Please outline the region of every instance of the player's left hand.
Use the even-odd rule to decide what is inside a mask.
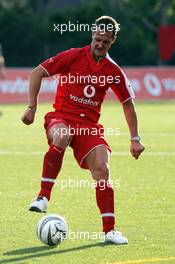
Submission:
[[[146,148],[139,142],[133,141],[131,142],[130,151],[132,155],[135,159],[138,159],[140,155],[144,150]]]
[[[21,120],[24,124],[29,125],[33,123],[35,118],[35,112],[31,111],[32,110],[27,109],[24,113],[22,117],[21,116]]]

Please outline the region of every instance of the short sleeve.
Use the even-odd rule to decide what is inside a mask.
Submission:
[[[48,59],[41,63],[40,66],[47,72],[48,76],[50,76],[61,73],[64,73],[68,71],[71,64],[75,56],[75,54],[74,50],[76,49],[69,49],[71,50],[67,50],[60,53],[55,56]]]
[[[120,78],[119,79],[119,83],[113,83],[113,86],[112,84],[111,88],[117,96],[120,102],[123,103],[128,100],[130,99],[134,99],[135,97],[135,95],[131,85],[129,81],[124,72],[120,69],[120,75],[119,73]]]

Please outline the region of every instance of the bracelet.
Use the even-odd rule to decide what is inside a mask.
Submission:
[[[28,110],[35,113],[36,111],[36,107],[28,106]]]
[[[133,142],[133,141],[138,142],[142,141],[141,140],[140,136],[133,136],[135,137],[131,137],[130,141]]]

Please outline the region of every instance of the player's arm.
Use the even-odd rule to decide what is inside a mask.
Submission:
[[[5,78],[5,68],[4,67],[0,65],[0,81],[1,79],[4,80]]]
[[[138,159],[139,155],[144,151],[144,147],[140,142],[138,132],[137,116],[133,100],[135,96],[131,85],[128,79],[123,71],[117,66],[115,66],[116,75],[120,76],[120,81],[115,85],[114,83],[111,87],[119,99],[122,104],[127,124],[130,131],[131,140],[130,151],[132,155],[135,159]]]
[[[46,71],[40,66],[38,66],[31,72],[29,80],[29,84],[28,101],[28,107],[26,111],[24,113],[21,119],[24,124],[29,125],[33,123],[34,121],[36,111],[37,107],[37,103],[38,95],[40,90],[41,82],[43,77],[48,77],[48,75]]]
[[[134,103],[132,99],[128,99],[130,100],[125,101],[122,105],[128,127],[130,131],[131,140],[130,151],[132,155],[136,160],[144,150],[144,146],[140,143],[138,131],[138,127],[137,116]]]
[[[76,54],[76,49],[69,49],[71,50],[64,51],[51,58],[50,58],[43,62],[37,67],[33,70],[30,76],[29,85],[29,106],[22,117],[22,121],[27,125],[29,125],[33,123],[37,106],[37,100],[40,89],[41,81],[43,77],[53,76],[54,75],[63,72],[67,72]]]
[[[4,75],[6,75],[5,72],[5,60],[3,56],[1,54],[0,56],[0,79],[4,80],[6,76]]]

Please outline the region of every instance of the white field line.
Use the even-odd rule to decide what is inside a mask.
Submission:
[[[37,152],[29,151],[0,151],[0,154],[1,156],[6,155],[20,155],[18,156],[22,155],[37,156],[44,155],[45,153],[46,152],[35,151]],[[163,151],[161,152],[146,152],[142,155],[145,156],[175,156],[175,152],[171,152]],[[112,156],[127,156],[132,155],[128,152],[112,152]],[[68,155],[72,154],[69,150],[67,153]]]
[[[105,263],[108,264],[138,264],[143,263],[147,264],[150,263],[154,263],[167,262],[168,260],[168,264],[171,262],[169,261],[174,261],[175,259],[174,255],[173,257],[159,257],[155,258],[143,259],[134,260],[120,261],[115,262],[111,263]]]

